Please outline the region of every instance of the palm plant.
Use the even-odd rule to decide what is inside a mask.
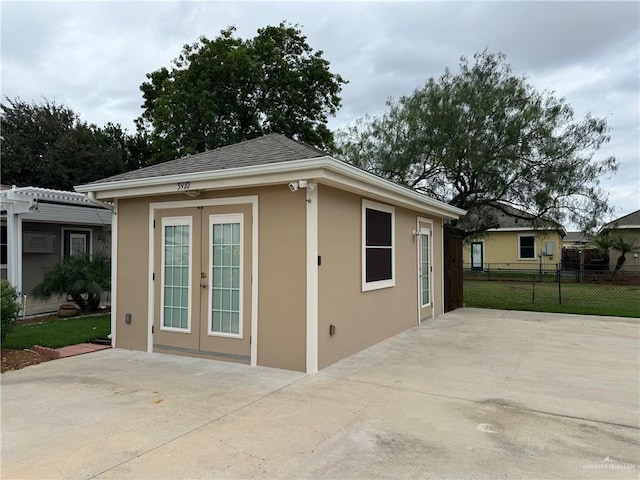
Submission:
[[[111,289],[110,258],[103,254],[95,254],[91,257],[84,255],[72,255],[65,258],[45,274],[42,282],[33,289],[32,294],[35,298],[48,299],[54,296],[63,295],[70,296],[83,312],[94,312],[99,310],[101,294]]]
[[[622,235],[617,235],[613,237],[612,248],[621,252],[616,262],[616,265],[612,276],[621,269],[624,264],[626,260],[626,254],[639,249],[640,248],[636,242],[632,239],[625,237]]]
[[[607,266],[609,263],[609,253],[611,248],[612,250],[614,243],[614,238],[609,231],[603,232],[590,238],[589,242],[592,246],[598,250],[598,252],[606,262]]]

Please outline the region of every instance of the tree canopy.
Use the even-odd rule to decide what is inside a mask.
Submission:
[[[109,123],[103,129],[85,122],[70,108],[45,100],[41,103],[28,103],[18,99],[7,99],[1,106],[2,133],[1,154],[2,159],[1,168],[2,183],[20,186],[34,186],[66,190],[70,190],[76,185],[88,182],[136,168],[136,159],[129,146],[133,140],[117,125]]]
[[[513,207],[529,213],[526,218],[538,221],[572,222],[589,231],[610,210],[606,196],[600,186],[600,177],[617,169],[616,158],[595,159],[594,155],[609,139],[607,121],[587,114],[584,119],[574,120],[574,111],[564,98],[555,98],[552,92],[537,92],[524,78],[514,76],[504,54],[485,51],[474,54],[474,64],[462,56],[459,73],[453,74],[448,70],[437,80],[432,78],[410,95],[387,101],[388,111],[382,117],[361,119],[337,135],[337,154],[346,161],[405,186],[468,211],[458,226],[464,226],[468,234],[479,233],[495,226],[494,208],[513,216]]]
[[[236,37],[234,26],[223,30],[213,41],[203,36],[195,44],[185,45],[170,69],[162,68],[147,75],[148,81],[141,85],[144,100],[142,116],[137,119],[138,130],[147,132],[154,147],[152,164],[253,138],[272,132],[280,133],[318,147],[328,149],[333,147],[333,134],[327,127],[328,116],[335,114],[341,103],[340,92],[345,81],[340,75],[332,73],[322,51],[314,51],[308,44],[306,38],[296,26],[282,23],[278,26],[269,26],[258,30],[256,37],[246,40]]]

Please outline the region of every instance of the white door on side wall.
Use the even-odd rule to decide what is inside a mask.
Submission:
[[[433,274],[432,259],[432,230],[428,227],[420,226],[418,237],[418,273],[419,279],[418,286],[419,304],[420,320],[433,316],[433,293],[432,278]]]

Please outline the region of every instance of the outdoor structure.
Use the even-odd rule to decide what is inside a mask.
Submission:
[[[583,249],[588,247],[589,243],[589,239],[583,232],[579,231],[569,231],[563,239],[562,242],[562,247],[569,249]]]
[[[30,297],[31,290],[42,281],[44,274],[64,257],[71,254],[101,251],[109,254],[111,249],[111,211],[108,207],[91,201],[84,195],[79,193],[32,187],[3,187],[0,193],[1,214],[0,219],[1,244],[0,276],[11,282],[23,296],[24,307],[22,312],[27,315],[55,311],[66,299],[53,299],[49,301],[36,301]]]
[[[113,228],[112,332],[114,347],[197,356],[309,372],[313,372],[443,312],[443,221],[457,218],[466,212],[382,179],[340,161],[319,150],[277,134],[270,135],[123,174],[77,187],[93,199],[113,202],[115,209]]]
[[[630,272],[640,273],[640,261],[639,257],[640,243],[640,209],[621,217],[606,224],[600,229],[599,234],[608,231],[620,236],[634,247],[632,252],[626,254],[626,260],[623,266],[625,271]],[[621,252],[612,248],[609,255],[610,261],[610,270],[615,269],[616,264]]]
[[[480,237],[466,241],[464,247],[464,256],[465,268],[480,271],[488,269],[525,270],[554,269],[561,261],[563,238],[567,233],[562,226],[550,222],[538,224],[532,220],[515,217],[496,209],[492,212],[496,221],[496,227],[488,230]],[[501,208],[521,217],[533,217],[525,212],[503,205]]]

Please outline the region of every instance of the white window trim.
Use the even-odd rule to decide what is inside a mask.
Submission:
[[[429,302],[425,304],[423,303],[423,288],[422,275],[420,275],[420,293],[419,291],[421,308],[426,308],[433,305],[433,295],[432,280],[433,262],[432,264],[433,253],[432,228],[421,227],[419,231],[420,235],[419,254],[420,268],[422,268],[422,235],[428,235],[428,260],[429,270],[428,274],[429,298]]]
[[[395,286],[396,273],[395,268],[395,208],[391,206],[363,199],[362,201],[361,222],[361,279],[363,292],[387,288]],[[366,280],[366,210],[368,209],[377,210],[391,214],[391,258],[392,278],[390,279],[368,282]]]
[[[89,232],[89,249],[88,253],[91,258],[93,255],[94,244],[93,233],[93,229],[89,228],[85,228],[79,227],[78,228],[72,227],[62,227],[61,230],[61,243],[60,241],[61,258],[65,258],[65,235],[67,231],[74,231]]]
[[[193,260],[193,227],[192,216],[182,216],[180,217],[163,217],[161,224],[162,231],[161,234],[161,265],[160,304],[160,330],[179,333],[191,333],[191,326],[192,304],[193,303],[192,294]],[[183,226],[185,225],[189,226],[189,259],[188,266],[189,270],[188,281],[188,289],[187,328],[168,327],[164,326],[164,302],[165,280],[165,226]]]
[[[211,321],[213,286],[213,278],[209,278],[209,282],[207,305],[207,331],[209,336],[243,339],[243,324],[244,318],[243,313],[244,284],[243,286],[244,276],[244,214],[239,214],[213,214],[209,215],[208,228],[208,235],[209,239],[207,247],[209,250],[208,275],[211,275],[213,266],[212,243],[211,233],[213,224],[236,223],[240,223],[240,267],[239,282],[240,286],[239,299],[239,334],[213,331]]]
[[[537,253],[537,239],[535,234],[527,233],[527,234],[523,233],[518,235],[517,250],[517,256],[518,260],[527,261],[537,261],[536,251]],[[534,241],[533,248],[533,257],[521,257],[521,237],[533,237]]]

